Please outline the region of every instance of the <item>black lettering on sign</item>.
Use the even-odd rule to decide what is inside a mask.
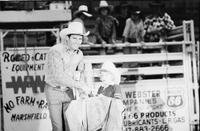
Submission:
[[[3,61],[5,62],[9,62],[9,53],[8,52],[4,52],[2,55],[2,57],[4,57]]]
[[[47,119],[47,115],[48,117],[47,113],[31,113],[29,114],[12,114],[11,119],[10,119],[12,122],[26,120],[34,120]]]
[[[39,70],[44,70],[44,63],[42,64],[13,64],[11,70],[12,72],[25,71],[39,71],[37,70],[41,71]]]
[[[42,61],[46,60],[46,53],[41,53],[37,52],[32,58],[32,60],[37,61]]]
[[[136,92],[134,91],[132,92],[125,92],[126,98],[136,98]]]
[[[16,101],[17,105],[27,105],[34,106],[36,101],[36,98],[28,96],[16,96]]]
[[[11,82],[6,82],[6,88],[12,88],[14,92],[14,94],[18,94],[19,88],[21,88],[23,94],[26,93],[26,89],[28,88],[32,88],[33,93],[39,93],[37,89],[39,87],[41,92],[44,92],[45,83],[44,78],[45,80],[45,76],[43,74],[42,78],[39,76],[35,76],[35,81],[33,76],[24,76],[24,80],[23,81],[21,76],[17,76],[17,79],[15,76],[11,76]]]
[[[17,61],[15,62],[20,61],[29,61],[30,59],[30,55],[28,54],[9,54],[9,52],[4,52],[2,53],[3,61],[6,62],[13,62]]]
[[[42,108],[48,108],[48,103],[46,101],[42,100],[40,101],[38,101],[38,108],[44,109]]]
[[[15,106],[14,102],[11,100],[9,100],[6,104],[5,102],[4,109],[5,109],[7,113],[11,113],[10,112]]]
[[[123,100],[123,104],[126,105],[130,105],[137,104],[136,100],[137,101],[136,99],[126,99],[128,100]]]

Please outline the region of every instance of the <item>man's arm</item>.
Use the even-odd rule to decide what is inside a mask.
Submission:
[[[112,30],[112,42],[111,40],[112,44],[114,42],[115,44],[116,36],[116,29],[118,24],[118,20],[114,17],[110,17],[112,18],[113,25]]]
[[[114,44],[115,44],[116,36],[116,26],[117,25],[113,24],[112,32],[112,36],[111,43]]]

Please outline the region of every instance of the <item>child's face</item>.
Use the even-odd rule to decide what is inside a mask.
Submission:
[[[105,83],[109,83],[113,81],[113,77],[111,73],[107,71],[101,71],[100,74],[101,72],[100,76],[100,80]]]

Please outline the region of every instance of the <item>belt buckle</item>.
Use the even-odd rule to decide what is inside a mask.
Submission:
[[[69,87],[60,86],[56,86],[56,89],[63,90],[61,91],[66,91],[70,89]]]

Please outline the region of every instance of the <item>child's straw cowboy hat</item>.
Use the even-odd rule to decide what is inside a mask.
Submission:
[[[112,62],[108,61],[107,61],[103,63],[101,69],[101,71],[104,71],[109,72],[113,75],[114,79],[114,83],[117,84],[119,84],[121,80],[121,73],[119,71]]]

